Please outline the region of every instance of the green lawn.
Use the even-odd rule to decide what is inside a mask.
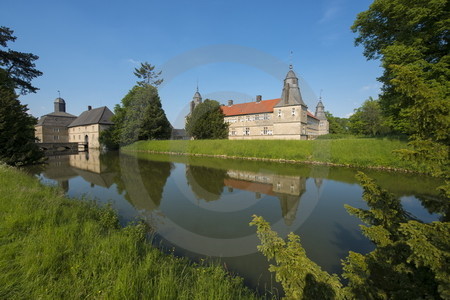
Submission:
[[[229,276],[219,265],[207,266],[192,263],[187,260],[163,253],[151,245],[146,238],[146,227],[140,223],[120,229],[116,213],[109,208],[101,208],[92,202],[67,199],[59,189],[41,185],[37,180],[15,169],[0,165],[0,299],[139,299],[252,299],[257,298],[255,294],[244,286],[241,278]]]
[[[230,157],[245,158],[279,159],[303,162],[314,162],[361,167],[375,167],[401,169],[416,171],[422,171],[410,162],[403,161],[392,151],[408,147],[406,142],[397,140],[369,138],[351,138],[347,139],[313,140],[303,141],[275,140],[250,140],[246,141],[236,140],[200,140],[178,141],[140,141],[121,149],[126,152],[140,151],[157,152],[168,152],[188,154],[198,154],[218,156],[222,155]]]

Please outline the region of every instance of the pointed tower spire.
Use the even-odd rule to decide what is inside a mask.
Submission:
[[[275,107],[295,105],[302,105],[306,107],[306,105],[304,102],[299,88],[298,79],[293,69],[292,65],[290,65],[289,70],[284,81],[282,93],[281,100]]]

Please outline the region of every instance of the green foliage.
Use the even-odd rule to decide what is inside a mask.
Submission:
[[[38,71],[35,67],[34,61],[40,58],[34,54],[18,52],[7,48],[9,42],[13,42],[17,39],[13,35],[14,31],[6,27],[0,26],[0,33],[0,69],[6,73],[6,77],[11,80],[8,80],[2,75],[0,79],[0,86],[8,88],[12,87],[19,89],[21,94],[26,94],[30,92],[34,93],[39,89],[31,85],[31,80],[42,75],[42,72]],[[5,48],[3,51],[1,48]]]
[[[220,104],[216,101],[207,99],[204,102],[196,106],[192,114],[187,117],[186,126],[186,130],[188,134],[196,139],[226,139],[228,136],[228,125],[224,121],[224,116],[220,108]]]
[[[165,254],[153,246],[146,238],[148,227],[143,223],[139,222],[123,228],[119,227],[117,214],[108,207],[100,207],[89,201],[78,201],[63,197],[60,190],[40,184],[37,179],[9,167],[0,165],[0,299],[231,299],[256,299],[256,295],[244,286],[242,278],[230,276],[220,265],[195,264],[184,258],[178,258],[170,254]]]
[[[280,238],[275,231],[271,230],[269,223],[262,218],[254,215],[250,225],[257,227],[257,235],[261,242],[257,249],[266,256],[269,261],[274,260],[275,264],[269,266],[269,271],[274,272],[276,281],[282,284],[286,299],[343,299],[344,295],[340,281],[336,274],[331,275],[324,271],[316,264],[307,258],[305,250],[301,246],[299,236],[289,233],[287,242]]]
[[[431,1],[415,0],[375,0],[368,10],[359,14],[352,27],[353,31],[359,34],[355,41],[357,45],[361,44],[365,47],[364,54],[368,59],[381,59],[384,70],[383,76],[379,78],[383,85],[383,92],[380,96],[380,105],[391,126],[398,130],[411,136],[411,145],[413,149],[402,152],[404,158],[409,159],[413,158],[417,163],[429,165],[435,175],[445,174],[446,178],[450,181],[449,163],[450,147],[450,103],[449,99],[450,83],[450,70],[449,15],[450,5],[447,0],[435,0]],[[450,192],[450,183],[443,188],[448,198]],[[439,159],[433,159],[437,148],[439,153]]]
[[[355,109],[354,113],[349,119],[349,128],[351,133],[358,135],[365,135],[374,136],[386,134],[389,130],[388,126],[386,126],[384,118],[382,115],[381,109],[378,100],[374,100],[371,96],[369,99],[364,102],[360,108]]]
[[[329,133],[332,134],[348,134],[349,132],[349,123],[348,125],[349,120],[346,118],[342,118],[333,116],[330,112],[326,111],[325,110],[325,114],[327,119],[329,123]]]
[[[35,142],[35,130],[34,126],[38,120],[27,113],[28,109],[26,105],[21,104],[17,96],[12,88],[1,86],[0,89],[0,161],[10,165],[26,165],[41,162],[43,159],[43,153],[39,149]]]
[[[346,206],[347,210],[365,222],[369,226],[361,226],[363,232],[376,246],[375,250],[365,255],[351,252],[343,262],[343,277],[349,282],[344,288],[335,274],[331,275],[323,271],[313,262],[308,259],[298,236],[291,233],[286,242],[270,229],[269,224],[260,217],[254,216],[251,225],[256,225],[261,244],[258,248],[269,260],[274,258],[276,265],[270,267],[271,271],[276,273],[276,279],[282,284],[288,299],[320,299],[327,298],[372,299],[450,299],[450,222],[436,222],[425,224],[412,219],[403,209],[399,200],[375,184],[376,183],[361,172],[357,177],[364,190],[363,197],[369,207],[367,210]],[[307,288],[307,277],[314,279],[312,294],[306,294],[312,290]]]
[[[163,81],[163,79],[159,79],[157,78],[161,75],[162,71],[156,72],[153,70],[156,68],[147,62],[141,63],[140,68],[135,68],[135,70],[134,75],[138,77],[138,78],[143,80],[137,82],[138,85],[141,86],[145,87],[147,85],[151,85],[156,87],[160,85]]]
[[[142,86],[134,86],[122,100],[122,105],[116,105],[114,110],[115,114],[112,120],[114,124],[111,128],[103,132],[100,137],[100,141],[109,148],[113,149],[123,145],[127,145],[139,140],[169,139],[170,137],[172,128],[166,116],[161,104],[157,89],[149,84]]]

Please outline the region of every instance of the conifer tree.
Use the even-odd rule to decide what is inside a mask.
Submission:
[[[43,153],[39,149],[35,142],[35,131],[34,127],[37,122],[36,118],[33,117],[27,113],[28,109],[26,105],[22,105],[19,100],[13,89],[2,86],[0,88],[0,161],[10,165],[21,166],[36,163],[42,161],[43,157]]]

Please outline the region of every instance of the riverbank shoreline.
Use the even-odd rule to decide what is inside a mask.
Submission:
[[[380,170],[393,172],[425,174],[420,168],[409,162],[402,161],[392,152],[399,149],[408,148],[406,142],[378,139],[351,139],[347,140],[322,140],[300,141],[251,141],[207,140],[173,141],[141,141],[124,147],[119,150],[125,153],[140,152],[158,154],[207,157],[227,159],[236,159],[296,164],[303,164]],[[256,150],[258,143],[262,145]],[[348,141],[347,147],[344,141]]]
[[[123,298],[164,299],[258,299],[257,293],[244,286],[242,278],[231,275],[219,265],[198,264],[163,252],[151,245],[146,236],[148,227],[143,223],[136,223],[123,227],[119,226],[117,213],[109,206],[100,206],[92,201],[72,199],[65,197],[61,189],[45,185],[23,171],[4,165],[0,165],[0,252],[0,298],[5,299],[30,298],[96,298],[119,299]]]

